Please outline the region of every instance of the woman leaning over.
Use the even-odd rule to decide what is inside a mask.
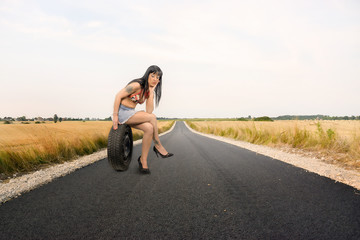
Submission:
[[[150,173],[147,162],[150,147],[152,139],[155,145],[153,149],[157,155],[159,154],[164,158],[173,156],[173,153],[168,153],[161,143],[159,138],[156,115],[152,114],[154,107],[154,94],[157,107],[161,97],[162,71],[158,66],[153,65],[148,68],[143,77],[134,80],[128,83],[128,85],[117,93],[114,104],[113,121],[113,127],[115,131],[118,127],[118,124],[127,124],[131,127],[142,130],[144,133],[142,143],[142,155],[138,158],[139,168],[141,173]],[[146,101],[146,112],[142,111],[135,111],[136,105],[144,103]]]

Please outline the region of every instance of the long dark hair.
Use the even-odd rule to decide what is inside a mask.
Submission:
[[[161,69],[157,66],[155,65],[153,65],[148,68],[143,76],[144,77],[142,77],[138,79],[132,80],[129,84],[134,82],[138,82],[141,86],[142,89],[144,89],[140,98],[141,99],[142,99],[144,94],[149,90],[148,78],[151,73],[154,73],[159,75],[159,82],[156,87],[154,91],[156,95],[155,99],[155,103],[156,107],[158,106],[161,98],[162,82],[162,77],[163,73]]]

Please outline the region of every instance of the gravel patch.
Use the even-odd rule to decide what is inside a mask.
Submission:
[[[92,154],[59,164],[24,175],[0,182],[0,204],[17,197],[24,193],[50,182],[56,178],[61,177],[102,159],[107,158],[107,149],[104,149]],[[175,128],[176,122],[175,122],[171,129],[159,135],[160,136],[164,135],[170,132]],[[133,142],[134,147],[135,146],[142,143],[142,138]]]
[[[306,170],[332,179],[336,182],[340,182],[351,186],[359,190],[360,190],[360,173],[356,171],[352,170],[348,170],[335,165],[330,164],[326,163],[321,160],[314,157],[305,157],[298,154],[290,153],[282,151],[278,149],[260,145],[253,144],[248,142],[240,141],[228,138],[198,132],[191,128],[185,123],[189,130],[197,134],[214,139],[234,145],[239,147],[244,148],[257,153],[282,161],[301,168]]]

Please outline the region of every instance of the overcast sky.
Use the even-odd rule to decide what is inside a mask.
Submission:
[[[149,65],[157,64],[163,71],[163,93],[160,105],[154,112],[158,117],[228,117],[296,115],[324,114],[334,116],[360,114],[360,1],[303,0],[295,1],[204,1],[128,1],[108,0],[104,1],[74,0],[0,0],[0,116],[50,117],[56,114],[63,117],[89,117],[104,118],[112,115],[114,98],[117,92],[131,80],[142,76]]]

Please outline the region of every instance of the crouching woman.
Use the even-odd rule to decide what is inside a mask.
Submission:
[[[154,147],[153,149],[157,156],[159,155],[164,158],[173,156],[173,153],[168,153],[161,143],[159,138],[156,115],[152,114],[154,107],[154,94],[155,98],[156,106],[158,106],[161,96],[162,72],[158,66],[153,65],[148,68],[143,76],[128,83],[126,87],[120,90],[117,94],[115,98],[113,116],[113,127],[114,131],[118,128],[118,124],[127,124],[131,127],[142,130],[144,132],[142,142],[142,152],[138,159],[140,173],[149,174],[150,172],[147,161],[152,139],[154,142]],[[142,111],[135,111],[136,104],[141,104],[146,102],[146,112]]]

